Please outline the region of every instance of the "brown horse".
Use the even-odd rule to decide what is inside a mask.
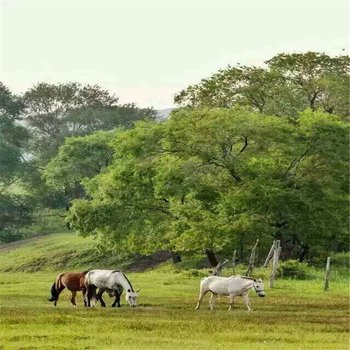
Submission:
[[[60,293],[66,288],[71,291],[72,295],[71,299],[71,303],[76,307],[76,303],[75,299],[77,291],[82,291],[84,299],[84,305],[86,304],[85,297],[86,289],[84,281],[85,276],[88,271],[82,272],[66,272],[59,275],[56,279],[51,288],[51,297],[48,301],[54,302],[54,306],[56,306]]]

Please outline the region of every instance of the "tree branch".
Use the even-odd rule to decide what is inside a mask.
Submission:
[[[293,160],[288,167],[285,173],[285,177],[289,175],[288,174],[294,167],[294,170],[296,170],[300,162],[305,158],[306,154],[310,151],[311,147],[309,146],[307,146],[306,150],[298,157]]]
[[[244,136],[244,144],[242,148],[239,152],[238,154],[244,153],[242,152],[247,148],[248,144],[248,140],[247,136]]]

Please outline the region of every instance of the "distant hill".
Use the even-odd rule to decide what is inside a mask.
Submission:
[[[165,108],[167,109],[163,109],[157,110],[157,117],[159,120],[163,120],[167,119],[169,115],[172,111],[173,110],[175,109],[173,108]]]

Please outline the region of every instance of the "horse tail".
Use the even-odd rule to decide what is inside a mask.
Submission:
[[[49,299],[48,300],[52,302],[58,300],[59,292],[61,289],[62,285],[61,278],[64,274],[64,272],[57,277],[55,282],[52,284],[51,289],[51,298]]]
[[[65,288],[65,287],[62,282],[61,280],[62,276],[66,273],[63,273],[61,274],[56,278],[55,287],[57,291],[58,291]]]
[[[90,273],[93,271],[89,270],[83,272],[84,276],[83,275],[84,279],[84,283],[86,287],[87,288],[88,288],[90,284],[91,286],[93,283],[91,277],[92,274]]]
[[[51,297],[47,300],[51,302],[52,302],[57,300],[58,298],[58,293],[56,289],[56,283],[54,282],[51,287]]]
[[[97,302],[98,298],[96,294],[96,286],[91,283],[91,271],[85,271],[83,272],[84,276],[83,283],[84,283],[86,290],[86,299],[85,297],[87,304],[85,305],[89,307],[94,306],[94,304]],[[93,301],[93,304],[91,304],[91,301]]]

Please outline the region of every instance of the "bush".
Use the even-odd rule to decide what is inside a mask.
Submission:
[[[331,255],[331,266],[344,267],[350,268],[350,253],[348,252],[344,252],[342,253],[336,253],[333,255]]]
[[[289,260],[281,262],[280,263],[278,267],[278,274],[283,277],[290,278],[300,279],[303,280],[308,279],[312,277],[312,270],[310,266],[305,263],[300,262],[297,260]]]
[[[184,274],[189,277],[196,277],[201,278],[210,276],[208,275],[210,274],[206,271],[198,270],[195,269],[185,270]]]

